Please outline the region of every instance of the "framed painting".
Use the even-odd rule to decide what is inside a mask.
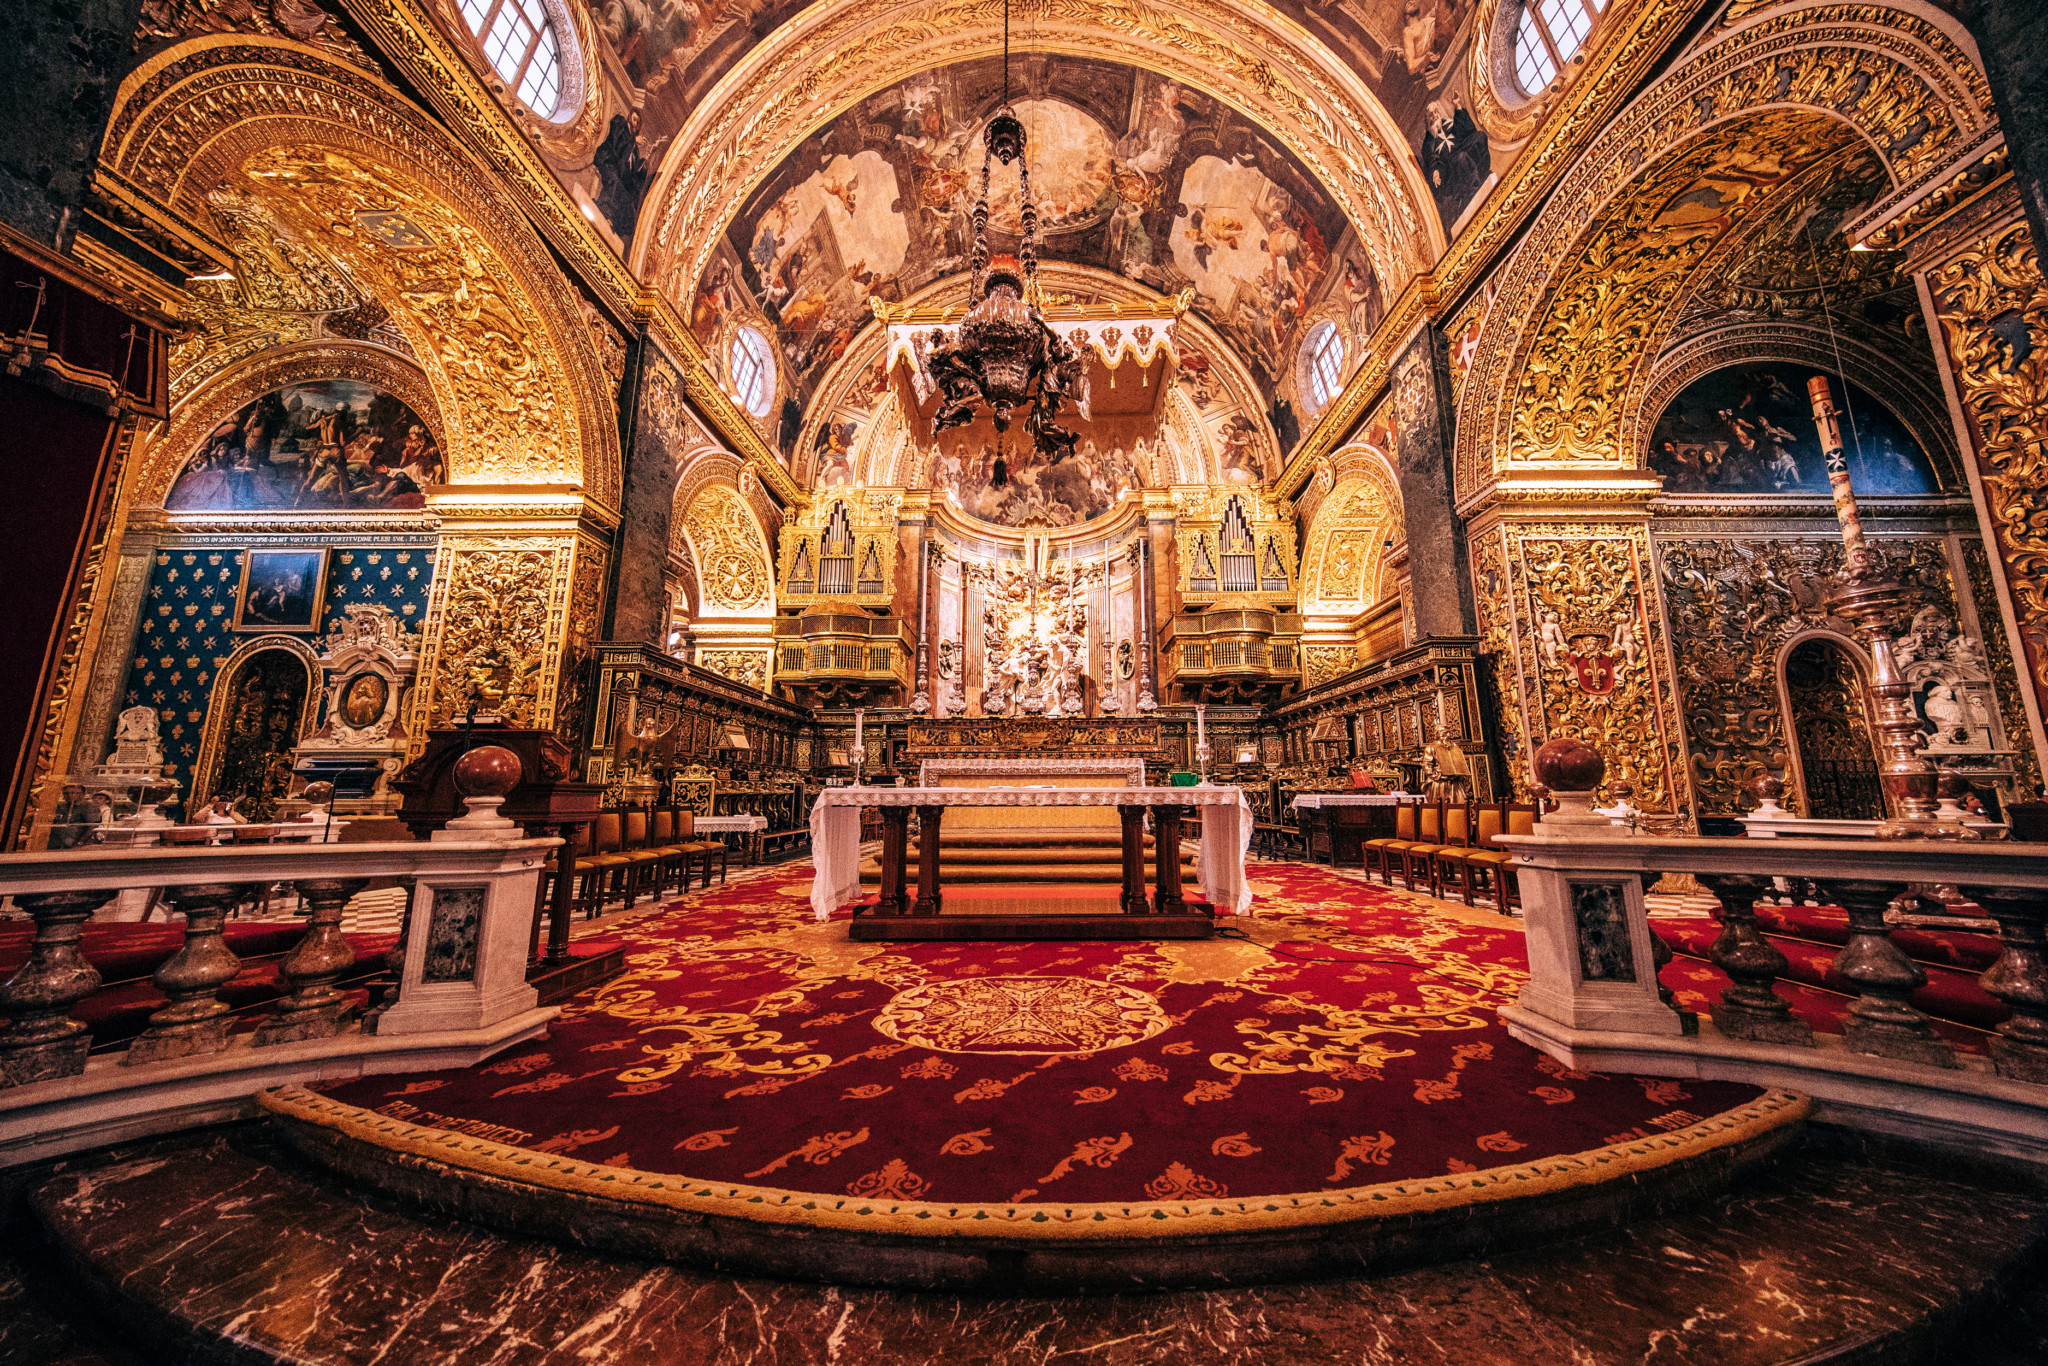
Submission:
[[[320,625],[329,552],[324,548],[312,549],[254,549],[246,552],[232,630],[313,634]]]

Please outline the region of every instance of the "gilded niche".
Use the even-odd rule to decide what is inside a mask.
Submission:
[[[705,610],[725,614],[762,614],[770,610],[772,577],[760,531],[738,492],[727,485],[715,484],[705,487],[690,504],[683,522],[694,551]]]

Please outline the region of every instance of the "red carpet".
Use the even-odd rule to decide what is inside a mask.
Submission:
[[[627,930],[629,974],[573,1000],[550,1036],[467,1072],[385,1076],[321,1087],[332,1099],[410,1123],[615,1167],[826,1195],[964,1202],[1112,1202],[1311,1192],[1520,1163],[1680,1131],[1763,1095],[1758,1087],[1576,1073],[1508,1037],[1495,1012],[1517,992],[1525,962],[1521,929],[1298,864],[1255,868],[1258,914],[1240,922],[1260,942],[851,945],[843,918],[818,925],[807,907],[809,868],[781,870],[652,913]]]

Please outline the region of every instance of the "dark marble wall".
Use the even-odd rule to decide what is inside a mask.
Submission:
[[[1453,506],[1452,462],[1454,415],[1446,343],[1439,329],[1426,326],[1393,365],[1393,389],[1398,451],[1398,475],[1405,523],[1417,639],[1474,634],[1476,627],[1464,527]]]
[[[661,421],[648,385],[650,363],[654,363],[648,344],[642,339],[631,358],[622,392],[638,396],[624,405],[625,486],[613,563],[614,577],[604,638],[662,646],[668,622],[664,578],[671,538],[671,524],[678,471],[673,424]]]
[[[79,212],[117,85],[133,61],[132,42],[143,0],[7,0],[0,8],[0,129],[0,221],[47,245],[62,246],[79,225]]]
[[[2012,164],[2036,243],[2048,242],[2048,6],[2011,0],[1969,0],[1961,6],[1962,16],[1977,44],[2011,153]]]

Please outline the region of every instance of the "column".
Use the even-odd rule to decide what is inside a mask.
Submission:
[[[1187,808],[1163,805],[1153,808],[1155,831],[1155,892],[1153,906],[1154,913],[1162,915],[1181,915],[1187,913],[1181,890],[1180,849],[1181,819]]]
[[[22,1085],[83,1073],[90,1042],[86,1024],[69,1017],[68,1008],[100,987],[101,976],[84,958],[79,948],[83,924],[116,894],[112,891],[91,890],[15,896],[16,904],[31,915],[36,928],[28,959],[0,986],[0,1012],[7,1017],[0,1029],[0,1087]]]
[[[143,1034],[134,1041],[121,1062],[136,1065],[219,1051],[226,1047],[230,1021],[227,1004],[219,999],[216,992],[240,972],[240,960],[226,945],[221,928],[228,910],[247,898],[250,888],[231,884],[203,884],[173,889],[168,898],[185,917],[185,941],[179,950],[156,969],[151,980],[170,1002],[150,1016]]]
[[[1392,382],[1399,454],[1398,473],[1408,555],[1408,576],[1413,585],[1413,616],[1416,639],[1473,634],[1475,619],[1463,520],[1455,513],[1452,474],[1454,408],[1445,342],[1437,328],[1425,325],[1394,364]]]
[[[1147,914],[1150,909],[1144,885],[1143,852],[1143,839],[1145,808],[1138,806],[1118,806],[1121,825],[1122,881],[1120,909],[1125,914]]]
[[[291,984],[291,993],[281,1001],[270,1019],[256,1031],[253,1042],[258,1047],[337,1035],[350,1005],[348,996],[334,987],[335,981],[355,963],[354,953],[339,931],[343,908],[368,879],[318,878],[297,881],[298,894],[312,907],[304,936],[280,964],[281,975]]]
[[[939,884],[940,836],[944,806],[922,805],[917,808],[920,826],[918,895],[912,912],[919,916],[938,916],[942,910],[942,895]]]
[[[2010,155],[2015,179],[2036,241],[2048,241],[2048,11],[2038,5],[2004,0],[1963,0],[1960,16],[1975,40]]]
[[[905,898],[907,829],[910,808],[901,806],[883,806],[878,809],[883,825],[880,883],[875,911],[877,915],[900,916],[906,913]]]

